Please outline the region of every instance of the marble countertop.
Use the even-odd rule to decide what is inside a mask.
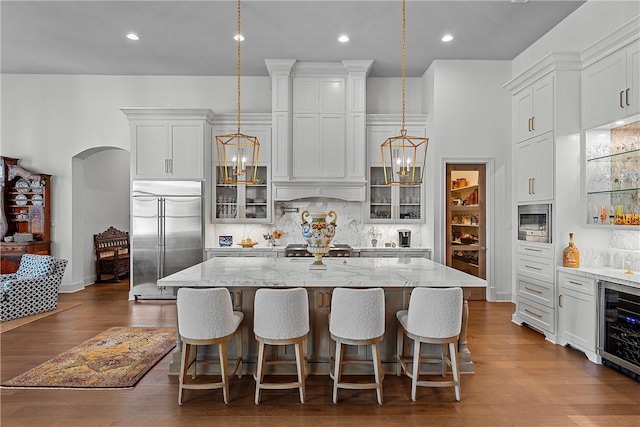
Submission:
[[[604,280],[629,286],[636,288],[640,288],[640,272],[635,271],[631,274],[626,274],[626,270],[607,267],[583,267],[577,268],[557,267],[558,271],[576,274],[599,280]]]
[[[385,287],[390,288],[417,287],[449,287],[453,286],[476,287],[487,287],[487,281],[424,258],[399,259],[395,258],[325,258],[324,263],[328,266],[327,270],[310,270],[311,258],[261,257],[216,257],[158,280],[158,286],[175,287],[187,286],[192,287],[267,287],[290,286],[313,287]]]

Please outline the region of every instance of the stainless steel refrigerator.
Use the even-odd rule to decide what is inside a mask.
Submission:
[[[132,267],[130,299],[157,299],[172,298],[173,294],[157,287],[157,280],[203,261],[204,257],[204,238],[202,181],[134,181],[132,187],[132,224],[131,231]]]

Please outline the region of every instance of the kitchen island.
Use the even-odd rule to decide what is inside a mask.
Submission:
[[[311,328],[308,345],[308,360],[311,373],[329,373],[329,349],[328,314],[330,310],[332,290],[337,287],[365,288],[382,287],[385,291],[386,314],[385,319],[385,334],[381,347],[383,366],[386,372],[395,372],[396,354],[396,311],[407,308],[412,288],[418,287],[486,287],[486,281],[424,258],[327,258],[323,260],[327,266],[327,270],[309,270],[310,258],[244,257],[213,258],[159,280],[158,287],[173,289],[175,294],[180,287],[227,287],[231,293],[234,309],[244,312],[243,333],[244,346],[243,365],[250,373],[257,356],[257,347],[253,335],[253,298],[257,289],[264,287],[305,287],[309,294],[310,322]],[[459,346],[461,372],[473,373],[474,369],[466,339],[468,310],[466,300],[463,312],[463,326]],[[368,360],[371,356],[365,348],[355,348],[348,356],[357,359]],[[171,371],[177,372],[179,365],[179,354],[174,356]],[[273,357],[287,359],[293,356],[285,350]],[[437,346],[426,351],[440,351]],[[361,369],[367,369],[366,365],[355,365]]]

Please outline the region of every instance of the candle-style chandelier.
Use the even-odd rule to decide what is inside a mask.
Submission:
[[[241,42],[244,38],[241,32],[241,2],[238,0],[237,5],[237,33],[235,37],[237,45],[237,132],[232,134],[220,135],[215,136],[218,155],[218,164],[220,175],[220,180],[226,184],[236,184],[240,183],[249,184],[254,184],[258,182],[257,173],[258,160],[260,144],[258,138],[254,136],[249,136],[241,133]]]
[[[380,146],[382,155],[385,185],[413,186],[420,185],[423,180],[429,138],[409,136],[405,128],[406,100],[406,0],[402,0],[402,124],[399,136],[390,137]]]

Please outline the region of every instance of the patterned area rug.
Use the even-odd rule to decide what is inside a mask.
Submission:
[[[82,389],[131,388],[161,359],[175,346],[177,337],[176,328],[113,327],[62,354],[2,384],[3,387],[38,388],[78,388]]]

